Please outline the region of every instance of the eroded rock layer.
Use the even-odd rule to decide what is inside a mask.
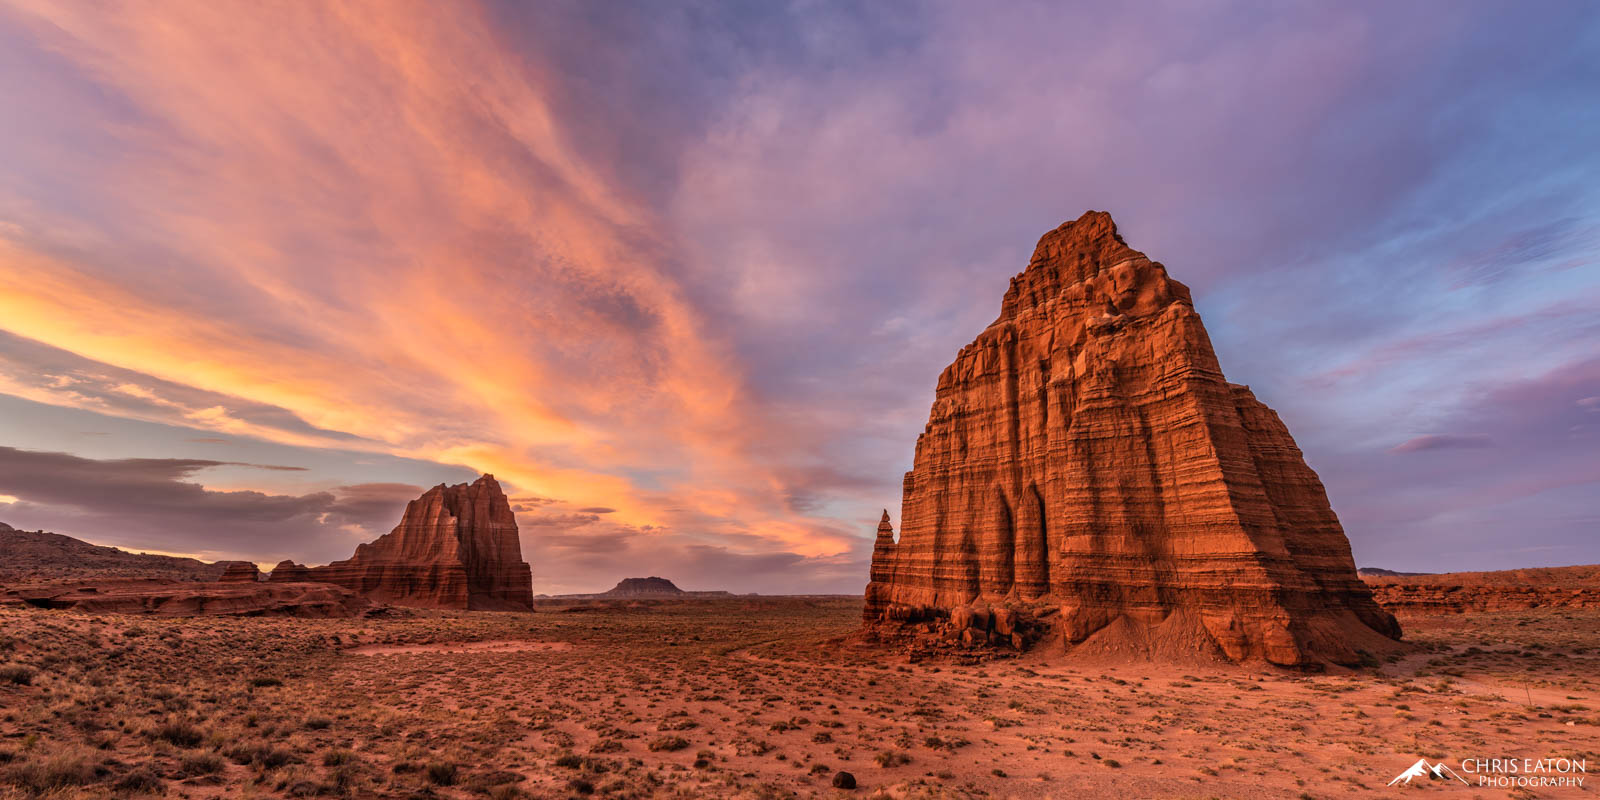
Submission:
[[[261,577],[260,570],[254,563],[241,561],[228,561],[217,563],[225,568],[218,581],[227,583],[236,582],[249,583],[259,581]]]
[[[0,587],[0,607],[9,606],[72,610],[87,613],[149,614],[165,616],[285,616],[315,618],[362,616],[374,611],[369,601],[346,588],[322,583],[271,583],[249,580],[198,582],[151,579],[106,579],[94,582],[52,582]]]
[[[1375,598],[1384,609],[1399,615],[1455,614],[1478,612],[1503,612],[1558,608],[1600,608],[1600,589],[1500,586],[1456,586],[1436,584],[1397,584],[1378,584],[1372,587]]]
[[[879,528],[864,612],[874,630],[918,625],[929,631],[1021,645],[1029,638],[1058,636],[1068,648],[1133,657],[1208,656],[1300,666],[1361,661],[1361,653],[1392,648],[1400,628],[1357,575],[1350,548],[1320,483],[1279,418],[1247,389],[1226,382],[1187,288],[1121,239],[1109,214],[1093,211],[1046,234],[1005,295],[1000,314],[939,377],[933,409],[904,482],[901,537],[895,542],[886,516]]]
[[[1558,608],[1600,608],[1600,564],[1564,567],[1515,569],[1496,572],[1370,575],[1364,577],[1378,602],[1387,610],[1399,615],[1505,612]]]
[[[516,519],[501,488],[492,475],[484,475],[472,484],[437,485],[409,504],[397,528],[373,542],[359,545],[351,559],[309,569],[310,579],[346,586],[374,600],[398,605],[481,610],[532,610],[531,569],[522,559]]]
[[[297,563],[291,560],[285,560],[278,563],[270,573],[268,579],[272,582],[301,582],[311,580],[311,573],[308,567]]]

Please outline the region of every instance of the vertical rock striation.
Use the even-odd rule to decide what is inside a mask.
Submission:
[[[912,626],[950,636],[1022,643],[1022,629],[1060,638],[1069,649],[1136,657],[1210,657],[1311,667],[1327,662],[1350,663],[1393,646],[1400,630],[1357,575],[1347,540],[1319,482],[1278,416],[1243,387],[1226,382],[1187,288],[1121,239],[1109,214],[1090,212],[1042,236],[1026,270],[1011,280],[999,318],[967,345],[939,378],[934,405],[903,485],[902,535],[896,544],[886,513],[879,526],[864,612],[870,627],[880,633]]]
[[[375,600],[401,605],[482,610],[532,610],[531,570],[522,559],[516,519],[501,488],[492,475],[484,475],[472,484],[437,485],[409,504],[397,528],[373,542],[359,545],[352,558],[309,570],[311,580],[342,585]]]

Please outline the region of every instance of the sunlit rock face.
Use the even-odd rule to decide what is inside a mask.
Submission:
[[[935,401],[903,488],[901,535],[896,543],[886,515],[879,527],[864,610],[871,631],[917,631],[939,637],[1023,647],[1042,639],[1072,650],[1141,658],[1211,657],[1299,666],[1359,662],[1368,653],[1391,649],[1401,630],[1357,575],[1349,544],[1318,480],[1278,416],[1243,387],[1226,381],[1187,288],[1121,239],[1109,214],[1090,212],[1043,235],[1025,271],[1011,280],[999,318],[967,345],[938,379]]]
[[[409,504],[397,528],[373,542],[359,545],[352,558],[309,570],[311,580],[333,583],[353,589],[371,599],[397,605],[484,610],[532,610],[531,569],[522,559],[516,519],[499,484],[491,475],[484,475],[472,484],[437,485]]]

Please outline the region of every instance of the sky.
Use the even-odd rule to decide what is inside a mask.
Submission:
[[[423,488],[494,473],[512,498],[537,593],[597,591],[626,576],[665,575],[687,589],[859,593],[880,510],[898,520],[899,490],[941,370],[997,314],[1003,291],[1042,233],[1090,208],[1111,211],[1125,239],[1191,287],[1226,374],[1278,410],[1324,482],[1360,565],[1432,572],[1600,562],[1600,4],[1587,2],[1237,3],[684,3],[164,2],[159,7],[0,0],[0,521],[131,549],[262,562],[326,563],[388,530]]]

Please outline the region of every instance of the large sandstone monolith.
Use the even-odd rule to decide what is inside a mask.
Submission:
[[[1357,575],[1348,542],[1321,485],[1277,415],[1243,387],[1226,382],[1187,288],[1121,240],[1108,213],[1091,212],[1044,235],[1024,272],[1012,279],[998,319],[965,348],[939,378],[933,409],[904,482],[901,537],[896,543],[886,515],[878,530],[864,612],[871,632],[881,636],[915,631],[951,639],[1017,645],[1057,637],[1073,651],[1136,658],[1210,657],[1311,667],[1327,662],[1352,663],[1396,646],[1400,628]]]
[[[309,570],[310,579],[348,587],[374,600],[398,605],[483,610],[532,610],[531,571],[522,558],[516,519],[501,488],[492,475],[484,475],[472,484],[437,485],[409,504],[397,528],[373,542],[359,545],[352,558]]]

